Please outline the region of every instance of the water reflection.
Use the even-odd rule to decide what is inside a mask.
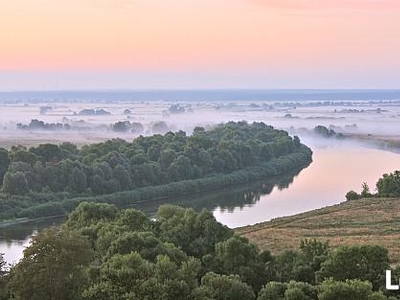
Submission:
[[[154,216],[159,206],[166,203],[179,206],[192,208],[197,211],[204,209],[204,208],[214,212],[216,209],[232,213],[237,210],[241,210],[245,207],[252,206],[258,202],[264,194],[265,195],[269,194],[276,188],[282,190],[288,188],[300,171],[295,171],[279,177],[274,177],[247,184],[243,184],[232,187],[217,190],[204,193],[200,193],[183,197],[177,197],[172,199],[147,202],[142,203],[132,206],[143,211],[150,216]]]
[[[300,172],[289,173],[279,178],[271,178],[249,184],[238,185],[232,188],[225,188],[210,192],[191,195],[157,201],[151,201],[133,205],[131,207],[139,209],[143,211],[151,217],[155,215],[159,206],[166,203],[186,207],[190,207],[197,211],[199,211],[205,208],[213,211],[217,209],[232,213],[238,209],[240,210],[247,206],[251,206],[260,201],[261,197],[272,192],[275,186],[281,190],[289,187],[295,177]],[[28,246],[30,240],[33,235],[42,230],[53,225],[59,225],[65,218],[52,218],[14,225],[9,227],[0,228],[0,253],[5,253],[5,258],[7,262],[11,263],[15,262],[22,257],[23,249]]]
[[[291,215],[339,203],[345,200],[345,193],[351,189],[359,191],[363,182],[367,182],[373,193],[377,179],[384,174],[400,168],[400,155],[385,151],[368,148],[362,148],[356,145],[342,145],[318,145],[313,148],[313,163],[298,176],[298,171],[279,178],[274,178],[212,191],[205,193],[176,198],[141,203],[132,207],[140,209],[150,216],[153,216],[161,204],[168,203],[185,207],[191,207],[198,211],[204,208],[211,210],[218,221],[232,228],[256,223],[269,220],[277,217]],[[7,261],[12,262],[21,257],[23,248],[28,245],[30,236],[37,231],[49,226],[60,223],[62,219],[55,219],[23,224],[7,228],[0,229],[0,253],[4,253]]]
[[[0,253],[4,253],[5,260],[9,263],[14,263],[18,261],[22,256],[23,250],[27,247],[32,236],[33,236],[43,229],[51,226],[60,224],[64,218],[58,218],[54,218],[46,219],[24,223],[11,226],[3,228],[0,228]]]

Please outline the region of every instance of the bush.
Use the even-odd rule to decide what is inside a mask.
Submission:
[[[353,190],[352,190],[346,193],[346,199],[349,201],[353,200],[357,200],[361,198],[361,195],[356,192]]]

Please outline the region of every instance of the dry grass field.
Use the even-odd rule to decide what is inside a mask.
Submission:
[[[237,233],[247,237],[251,242],[255,243],[262,249],[268,249],[276,254],[288,249],[297,249],[302,238],[315,238],[324,241],[329,239],[331,246],[361,244],[371,244],[385,246],[389,251],[392,263],[400,263],[400,199],[363,199],[348,202],[288,217],[278,218],[271,221],[235,229]]]

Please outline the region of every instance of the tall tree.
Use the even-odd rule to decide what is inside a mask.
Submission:
[[[86,281],[86,268],[92,260],[93,255],[88,240],[74,233],[61,231],[56,228],[51,228],[41,232],[33,238],[31,244],[24,252],[24,256],[20,262],[13,270],[10,285],[10,289],[17,299],[46,300],[63,300],[80,299],[81,291]]]

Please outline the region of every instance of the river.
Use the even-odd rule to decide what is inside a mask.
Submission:
[[[226,225],[233,228],[265,221],[278,217],[291,215],[339,203],[345,200],[345,193],[352,189],[360,192],[362,182],[367,182],[373,193],[376,181],[384,173],[388,173],[400,168],[400,155],[395,153],[363,147],[355,144],[305,141],[313,150],[313,163],[298,174],[289,174],[283,178],[266,180],[203,194],[195,195],[169,200],[170,203],[187,207],[191,207],[197,210],[204,208],[212,210],[217,220]],[[0,229],[0,253],[4,253],[6,261],[10,263],[15,262],[22,257],[22,251],[28,245],[31,236],[46,227],[60,224],[63,218],[57,218],[22,224]],[[161,202],[150,202],[133,207],[144,210],[149,216],[154,214]]]

